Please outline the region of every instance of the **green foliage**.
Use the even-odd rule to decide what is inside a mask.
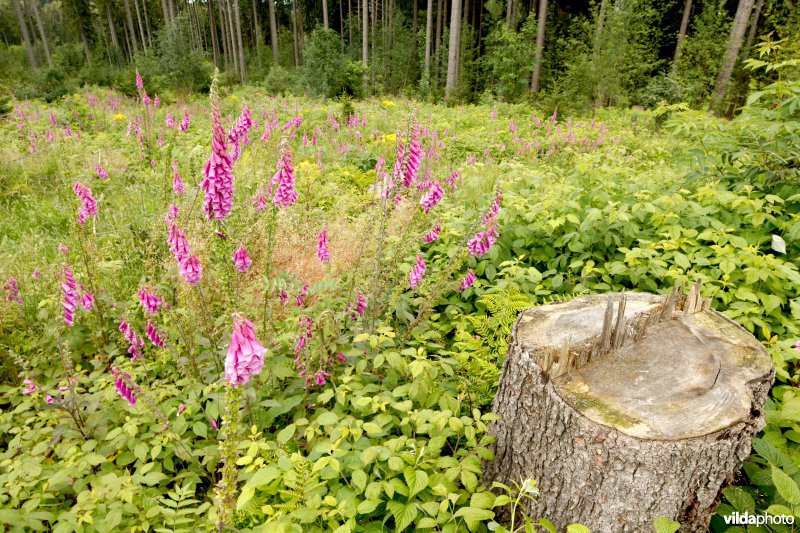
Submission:
[[[354,87],[348,86],[347,71],[348,60],[344,54],[340,52],[340,42],[338,34],[330,29],[326,30],[318,26],[312,33],[308,43],[304,49],[304,63],[302,69],[302,75],[306,90],[313,96],[320,96],[333,97],[346,92],[353,94]]]
[[[488,85],[496,96],[504,101],[518,101],[530,88],[530,76],[533,66],[531,62],[535,49],[535,38],[531,41],[531,35],[535,36],[535,16],[530,14],[522,32],[509,30],[505,24],[498,22],[489,33],[486,39],[486,52],[482,58],[484,75],[491,81]]]

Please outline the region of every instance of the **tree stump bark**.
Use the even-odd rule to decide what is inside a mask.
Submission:
[[[571,523],[580,523],[599,533],[653,531],[653,519],[661,516],[681,522],[683,532],[706,531],[724,485],[732,480],[750,451],[752,436],[764,426],[763,406],[774,378],[774,369],[765,348],[743,328],[714,310],[699,295],[699,284],[694,284],[688,297],[677,287],[669,297],[640,293],[595,295],[529,309],[520,315],[513,329],[507,359],[492,410],[502,417],[488,428],[496,436],[495,459],[485,465],[485,481],[520,482],[529,478],[538,480],[539,493],[523,509],[531,517],[545,517],[560,529]]]

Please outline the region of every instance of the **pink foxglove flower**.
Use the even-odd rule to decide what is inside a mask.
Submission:
[[[492,247],[499,235],[497,231],[496,226],[492,225],[483,232],[478,232],[473,238],[468,241],[468,248],[472,256],[480,257],[483,255]]]
[[[137,396],[134,390],[128,383],[132,379],[129,374],[125,373],[123,376],[116,374],[115,387],[119,396],[128,401],[129,405],[134,406],[137,401]]]
[[[185,409],[186,409],[186,405],[183,403],[181,403],[178,408],[177,412],[177,416],[180,416]]]
[[[232,143],[236,143],[247,134],[253,124],[249,107],[245,107],[242,111],[242,113],[236,124],[228,135],[228,141]]]
[[[227,383],[232,386],[237,387],[250,381],[251,377],[260,373],[263,366],[263,360],[266,350],[256,339],[253,323],[242,316],[237,316],[234,321],[234,326],[225,362],[225,375]]]
[[[123,333],[124,338],[128,341],[129,345],[128,352],[131,356],[131,362],[135,362],[142,357],[142,349],[144,346],[144,342],[133,330],[130,325],[126,322],[124,318],[120,318],[120,322],[119,331]]]
[[[438,225],[428,233],[422,239],[424,243],[430,243],[438,239],[440,232],[441,228],[441,224],[436,224]]]
[[[405,171],[403,177],[403,183],[405,187],[410,187],[416,180],[422,156],[422,146],[419,137],[420,137],[419,126],[415,123],[412,133],[409,148],[408,160],[406,164]]]
[[[485,226],[492,224],[497,218],[501,209],[500,202],[502,198],[502,194],[498,193],[495,198],[491,207],[489,211],[481,223]]]
[[[172,165],[173,171],[173,191],[178,195],[183,195],[185,191],[185,187],[180,175],[178,171],[177,160],[174,160]]]
[[[278,169],[272,179],[272,184],[276,186],[275,194],[273,198],[273,203],[279,207],[288,207],[294,204],[298,199],[298,194],[295,188],[295,179],[293,165],[292,167],[291,153],[287,144],[284,144],[282,151],[282,157],[278,164]]]
[[[240,272],[245,272],[249,269],[252,264],[252,260],[248,256],[246,248],[242,245],[235,251],[232,257],[236,267]]]
[[[136,80],[135,79],[136,84],[136,87],[138,91],[144,90],[143,89],[144,85],[143,84],[143,80],[141,76],[138,71],[137,69],[135,74]]]
[[[458,290],[460,292],[472,286],[476,280],[476,277],[473,269],[469,269],[466,275],[462,279],[459,284]]]
[[[184,260],[190,253],[185,233],[180,230],[175,223],[170,225],[170,233],[167,241],[171,251],[179,264],[183,262]]]
[[[218,430],[218,425],[215,419],[209,419],[210,424],[215,431]]]
[[[177,205],[173,204],[169,206],[168,211],[165,217],[165,220],[168,224],[174,222],[177,218],[179,213],[179,209]]]
[[[421,206],[424,210],[426,214],[441,201],[444,195],[444,190],[439,182],[433,182],[425,195],[420,201]]]
[[[220,114],[218,98],[212,95],[212,128],[213,132],[212,147],[212,153],[203,170],[204,178],[200,185],[205,193],[203,209],[206,213],[208,219],[222,220],[232,211],[234,195],[232,165],[231,160],[227,152],[226,137]]]
[[[65,264],[64,267],[64,280],[61,286],[63,294],[64,300],[62,304],[63,308],[63,318],[66,324],[70,326],[74,325],[74,313],[77,308],[78,298],[79,297],[77,284],[72,271],[69,266]]]
[[[81,296],[80,301],[81,306],[87,311],[91,311],[94,305],[95,300],[93,295],[89,291],[85,291],[83,295]]]
[[[149,287],[144,287],[137,292],[142,307],[146,311],[152,314],[157,314],[161,305],[163,304],[163,300]]]
[[[164,342],[156,328],[149,319],[148,319],[146,330],[146,334],[147,336],[155,346],[162,348],[165,346]]]
[[[800,351],[800,341],[797,341],[794,347],[794,349]]]
[[[314,382],[318,385],[325,385],[326,381],[326,380],[330,375],[330,374],[321,369],[314,374]]]
[[[318,235],[317,252],[317,257],[320,262],[330,262],[330,256],[328,248],[328,237],[327,232],[324,228]]]
[[[23,300],[21,299],[17,281],[15,277],[10,277],[3,286],[6,292],[6,301],[13,301],[19,304],[23,304]]]
[[[45,396],[46,403],[51,404],[52,404],[56,401],[55,400],[51,395],[47,394]]]
[[[79,182],[74,183],[74,191],[75,193],[81,201],[81,207],[79,210],[79,218],[78,220],[79,224],[83,225],[87,219],[88,216],[95,216],[97,213],[97,205],[90,189]]]
[[[23,390],[22,393],[26,395],[29,394],[33,393],[36,389],[36,384],[29,379],[25,379],[22,383],[26,386]]]
[[[426,265],[421,254],[417,256],[416,263],[412,270],[410,274],[409,281],[411,288],[414,288],[419,284],[423,277],[425,273],[426,269]]]
[[[59,243],[58,248],[58,252],[64,254],[64,255],[68,255],[69,254],[69,250],[66,246],[61,243]]]
[[[160,100],[157,94],[154,98],[153,101],[153,105],[156,109],[157,108],[160,106]]]
[[[303,307],[305,303],[308,294],[309,284],[306,282],[296,297],[296,303],[297,307]]]
[[[355,302],[353,306],[353,310],[350,314],[351,318],[355,319],[359,316],[363,316],[367,308],[367,301],[365,295],[359,290],[356,296]],[[348,308],[350,305],[348,303]]]
[[[99,165],[96,165],[95,168],[97,175],[102,179],[108,180],[109,176],[107,172],[104,168]]]
[[[255,205],[257,212],[263,211],[266,207],[267,201],[263,185],[264,184],[260,185],[254,198],[253,197],[253,202]]]
[[[194,286],[202,279],[202,268],[198,259],[195,255],[188,255],[180,264],[180,272],[181,274],[189,285]]]
[[[38,269],[39,268],[35,268],[32,274],[33,279],[37,279],[36,280],[40,279],[40,273]]]
[[[184,112],[183,117],[179,126],[179,130],[182,132],[186,132],[187,131],[190,124],[190,118],[188,114],[187,110],[184,109]]]

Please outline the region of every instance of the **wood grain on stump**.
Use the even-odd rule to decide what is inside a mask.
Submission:
[[[752,437],[764,424],[763,406],[775,375],[765,348],[744,329],[712,309],[699,295],[699,284],[686,296],[678,290],[668,297],[635,293],[590,296],[530,309],[522,313],[513,329],[508,355],[492,410],[503,417],[489,428],[496,437],[495,459],[485,465],[485,480],[507,483],[532,478],[538,480],[539,493],[525,510],[530,516],[548,518],[560,529],[571,523],[582,523],[597,532],[652,531],[653,518],[665,517],[680,521],[683,531],[705,531],[725,484],[731,481],[750,451]]]

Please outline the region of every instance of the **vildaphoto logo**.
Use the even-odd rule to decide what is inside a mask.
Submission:
[[[791,515],[769,515],[765,514],[759,515],[746,512],[743,513],[735,512],[731,514],[723,517],[724,520],[727,525],[787,525],[792,525],[795,521],[795,517]]]

